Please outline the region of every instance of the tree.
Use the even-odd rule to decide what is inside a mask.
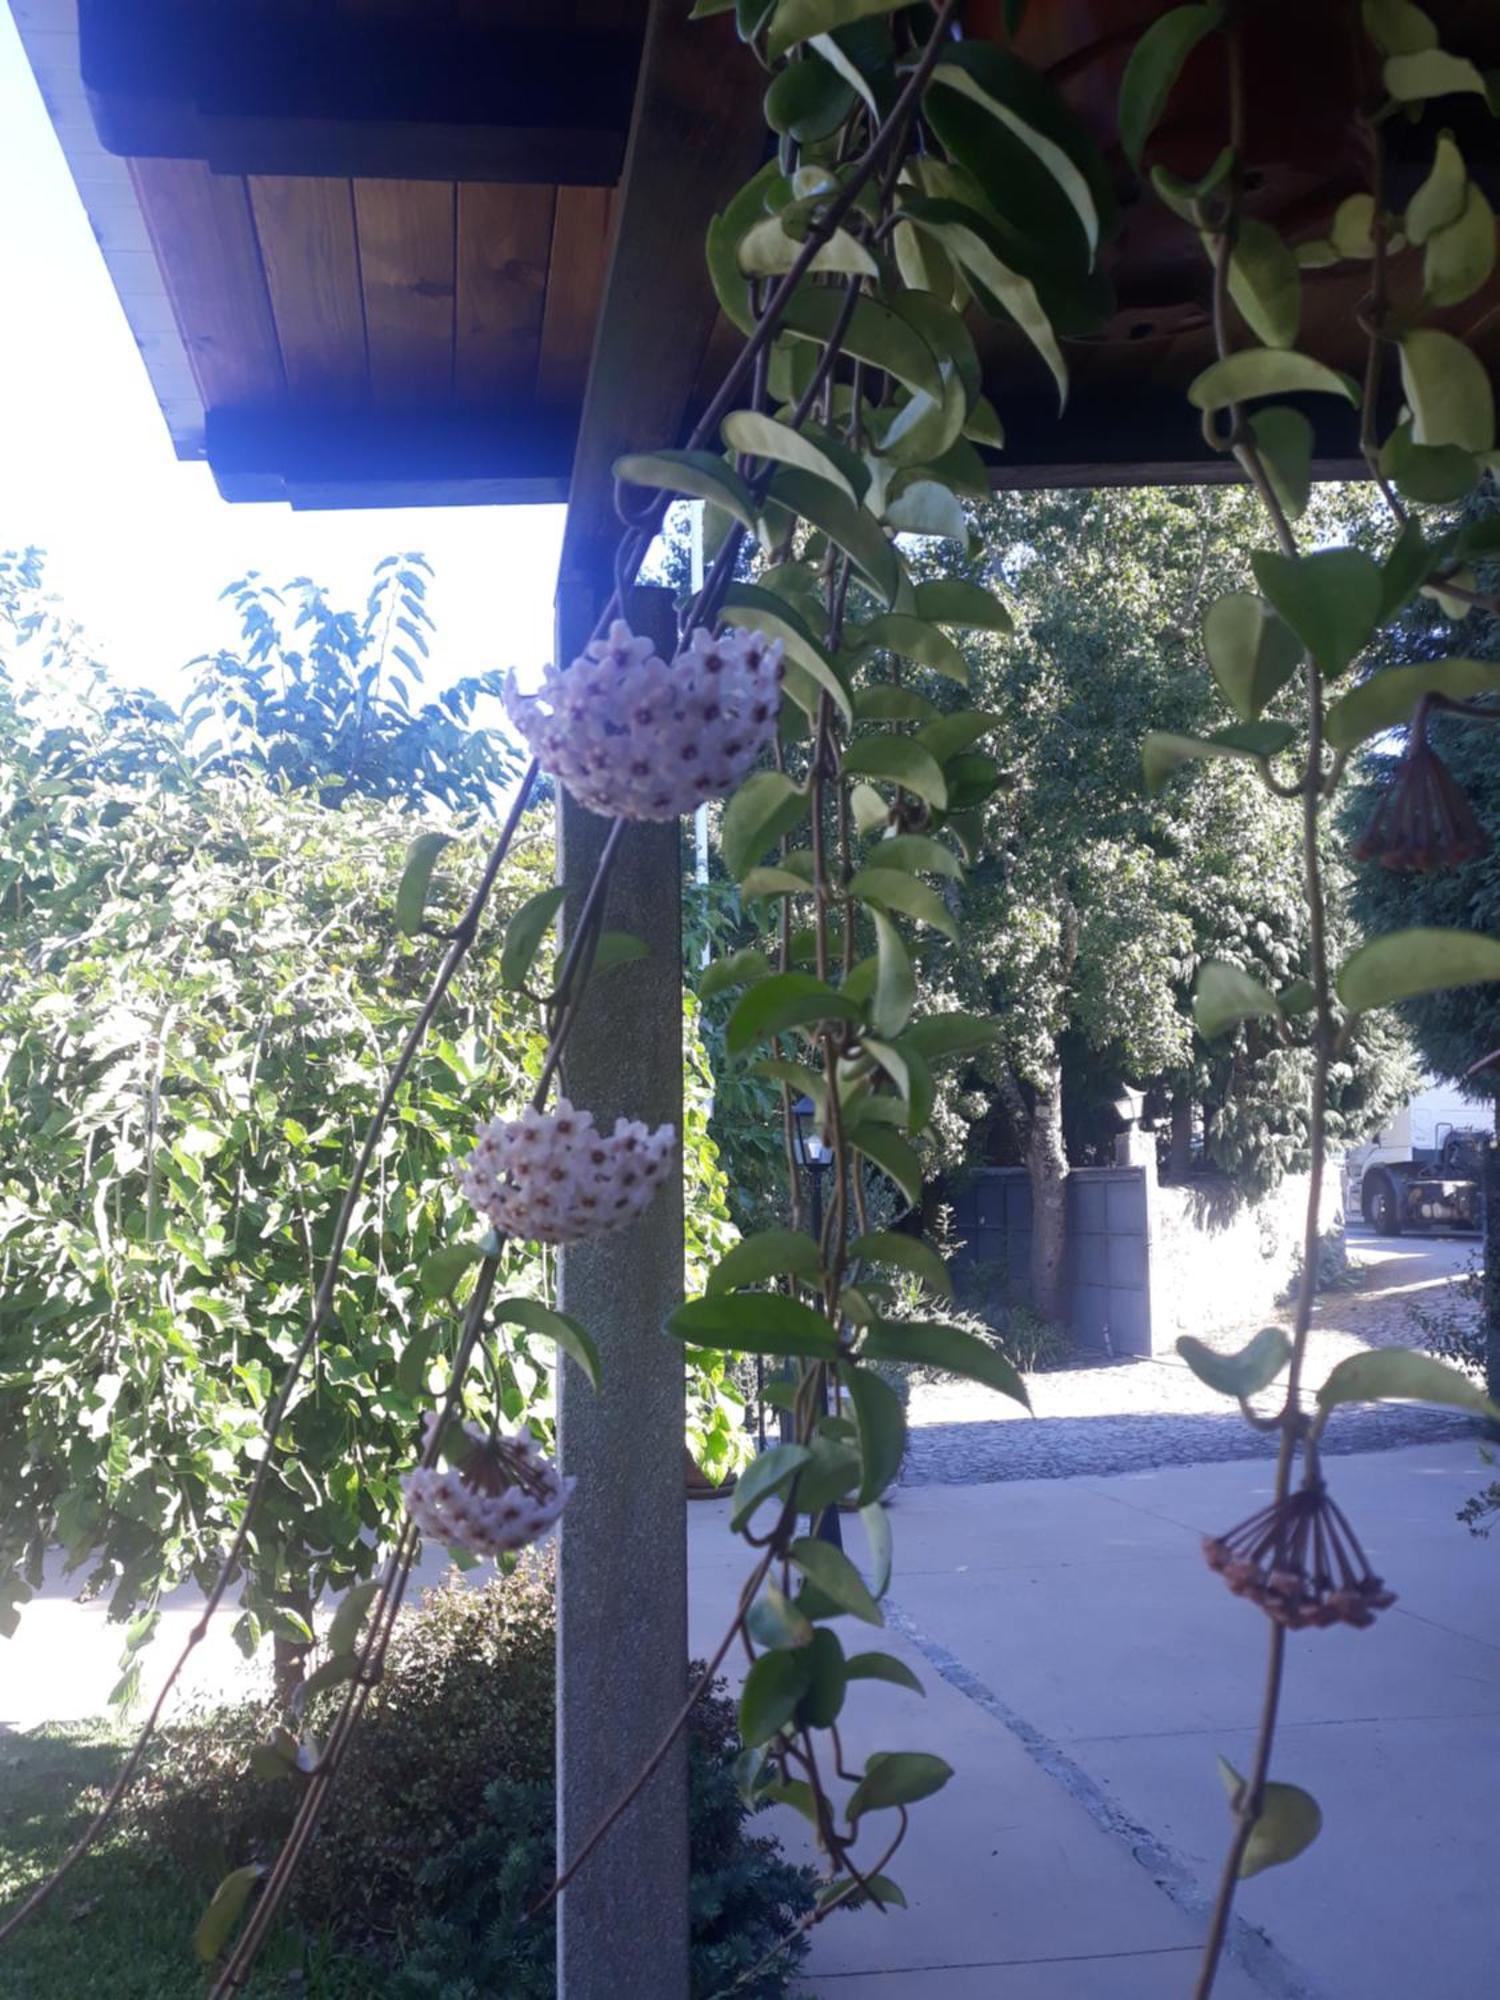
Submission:
[[[1245,584],[1254,517],[1252,498],[1236,488],[1007,495],[982,512],[983,565],[1017,612],[1014,636],[976,635],[966,646],[974,700],[997,716],[993,742],[1007,781],[985,811],[984,852],[966,895],[965,952],[929,951],[931,973],[950,980],[961,1003],[991,1010],[1002,1028],[998,1043],[975,1062],[957,1106],[970,1123],[962,1146],[967,1158],[1020,1157],[1033,1186],[1032,1296],[1040,1311],[1060,1317],[1065,1269],[1065,1181],[1071,1153],[1096,1154],[1111,1127],[1109,1108],[1124,1081],[1148,1088],[1155,1111],[1203,1109],[1207,1154],[1247,1189],[1264,1188],[1306,1159],[1305,1100],[1312,1053],[1301,1036],[1282,1043],[1252,1032],[1210,1047],[1195,1033],[1189,999],[1195,967],[1206,957],[1232,961],[1281,986],[1304,970],[1305,931],[1295,808],[1268,795],[1245,766],[1215,763],[1196,783],[1149,795],[1141,779],[1140,744],[1148,728],[1202,732],[1221,723],[1218,691],[1200,663],[1202,613],[1222,592]],[[1336,1099],[1347,1130],[1377,1125],[1405,1078],[1398,1038],[1379,1025],[1362,1027],[1340,1069]]]
[[[520,768],[509,739],[501,730],[473,726],[477,706],[500,695],[504,678],[497,670],[456,680],[433,701],[413,706],[413,690],[422,683],[432,623],[425,601],[430,564],[418,553],[382,558],[362,612],[335,609],[322,589],[305,576],[275,590],[253,572],[224,591],[240,617],[242,647],[198,658],[183,715],[190,741],[206,773],[252,770],[335,805],[354,793],[415,807],[437,801],[455,809],[491,807]]]
[[[97,671],[73,685],[63,713],[45,688],[17,689],[0,671],[0,1049],[0,1630],[9,1631],[55,1543],[129,1626],[130,1662],[150,1635],[159,1598],[181,1580],[212,1578],[264,1446],[264,1410],[301,1330],[352,1157],[430,968],[431,940],[404,935],[393,914],[413,821],[390,804],[347,792],[337,811],[261,773],[203,772],[169,710],[115,691]],[[241,1586],[240,1640],[301,1642],[316,1598],[371,1573],[394,1534],[420,1416],[442,1384],[479,1254],[478,1232],[453,1180],[479,1123],[531,1093],[544,1044],[534,1013],[504,981],[495,927],[464,968],[404,1089],[355,1217],[332,1325],[280,1428]],[[717,1158],[707,1138],[701,1051],[690,1032],[686,1156],[689,1249],[696,1279],[731,1239]],[[506,1421],[550,1424],[552,1344],[501,1315],[488,1384]],[[453,822],[430,897],[429,930],[456,915],[492,834],[473,819]],[[736,1416],[718,1360],[691,1381],[697,1440],[716,1472],[734,1462]],[[532,816],[496,891],[496,927],[551,878],[550,814]],[[550,1272],[535,1252],[507,1249],[499,1295],[545,1296]]]
[[[1352,877],[1355,914],[1372,930],[1452,925],[1500,935],[1500,852],[1493,843],[1485,851],[1457,865],[1422,870],[1387,867],[1374,858],[1357,863]],[[1462,1077],[1500,1045],[1500,987],[1482,983],[1421,996],[1401,1008],[1425,1068],[1437,1076]],[[1437,598],[1420,594],[1388,636],[1371,669],[1458,657],[1500,661],[1500,620],[1483,609],[1468,609],[1448,599],[1449,609],[1465,614],[1454,619]],[[1457,782],[1492,843],[1500,832],[1500,769],[1493,730],[1438,715],[1428,723],[1427,740]],[[1393,781],[1407,740],[1405,735],[1377,738],[1362,759],[1361,782],[1353,788],[1342,826],[1352,845],[1359,840],[1382,794]],[[1476,1097],[1495,1099],[1500,1116],[1500,1064],[1476,1070],[1466,1083]],[[1471,502],[1458,521],[1500,523],[1500,506],[1489,495]],[[1477,586],[1491,592],[1500,586],[1500,562],[1478,565]],[[1476,705],[1500,717],[1500,704],[1482,696]]]

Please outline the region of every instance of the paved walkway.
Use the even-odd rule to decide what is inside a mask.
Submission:
[[[1268,1468],[1219,1464],[1111,1478],[904,1489],[898,1494],[891,1639],[924,1679],[927,1699],[869,1682],[851,1700],[850,1749],[927,1748],[949,1757],[958,1774],[940,1798],[915,1808],[908,1846],[891,1867],[910,1909],[831,1921],[816,1934],[808,1989],[833,2000],[1187,2000],[1227,1818],[1215,1756],[1245,1767],[1260,1693],[1265,1625],[1203,1566],[1198,1538],[1252,1512],[1268,1490]],[[1299,1861],[1244,1883],[1222,2000],[1490,2000],[1496,1989],[1492,1862],[1500,1767],[1500,1547],[1468,1537],[1453,1513],[1486,1472],[1471,1442],[1347,1457],[1332,1472],[1337,1494],[1400,1601],[1370,1629],[1294,1636],[1275,1773],[1314,1792],[1326,1815],[1323,1835]],[[710,1646],[743,1568],[716,1505],[693,1510],[694,1644]],[[799,1844],[803,1822],[783,1813],[782,1839]]]

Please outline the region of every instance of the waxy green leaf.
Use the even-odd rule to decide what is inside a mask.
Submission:
[[[1398,102],[1410,103],[1453,94],[1474,93],[1486,98],[1488,94],[1483,76],[1471,61],[1447,53],[1437,48],[1427,48],[1413,54],[1390,56],[1384,66],[1383,77],[1386,89]]]
[[[666,1330],[686,1343],[734,1352],[830,1358],[837,1350],[837,1331],[827,1319],[804,1304],[775,1293],[728,1293],[718,1296],[689,1301],[675,1309],[666,1319]]]
[[[1484,1414],[1492,1408],[1481,1386],[1465,1373],[1429,1355],[1401,1348],[1380,1348],[1350,1356],[1336,1364],[1316,1394],[1319,1407],[1327,1412],[1342,1403],[1402,1400],[1456,1407]]]
[[[956,924],[942,897],[928,885],[899,870],[868,866],[858,870],[848,883],[847,894],[886,912],[898,911],[953,938],[957,936]]]
[[[805,1647],[764,1652],[752,1663],[740,1693],[739,1726],[742,1742],[752,1748],[773,1738],[790,1722],[810,1680],[810,1670]]]
[[[535,1299],[518,1297],[505,1299],[492,1307],[490,1317],[497,1325],[514,1324],[535,1335],[553,1341],[559,1349],[577,1364],[596,1392],[600,1384],[600,1360],[593,1337],[580,1321]]]
[[[864,1260],[879,1267],[900,1269],[917,1278],[925,1288],[941,1296],[951,1296],[953,1288],[947,1265],[935,1249],[921,1237],[898,1231],[874,1231],[856,1238],[849,1246],[848,1255],[851,1262]]]
[[[1482,1413],[1492,1409],[1482,1387],[1463,1372],[1426,1354],[1399,1348],[1382,1348],[1350,1356],[1336,1365],[1317,1392],[1318,1406],[1327,1412],[1342,1403],[1392,1400],[1411,1401],[1456,1407]]]
[[[1312,392],[1340,395],[1350,402],[1358,401],[1357,387],[1347,378],[1310,357],[1286,348],[1263,347],[1242,349],[1210,365],[1190,384],[1189,400],[1202,411],[1216,411],[1244,401],[1286,394]]]
[[[845,1680],[877,1680],[902,1687],[925,1697],[925,1690],[915,1672],[897,1657],[879,1651],[869,1651],[849,1656],[845,1663]]]
[[[787,669],[786,689],[810,717],[816,717],[820,695],[828,695],[846,720],[853,720],[853,706],[845,684],[796,607],[785,598],[761,586],[735,582],[726,592],[721,607],[726,620],[739,615],[747,626],[781,642]]]
[[[433,831],[417,835],[410,844],[396,896],[395,913],[397,929],[405,936],[415,936],[422,927],[432,876],[438,855],[449,842],[451,836]]]
[[[1076,214],[1087,241],[1091,260],[1097,253],[1102,229],[1092,186],[1072,157],[1056,139],[1030,122],[1021,112],[972,72],[972,64],[960,60],[956,56],[938,63],[931,74],[929,89],[951,89],[977,104],[1015,136],[1035,155],[1058,185]],[[989,80],[993,85],[1000,80],[992,76]]]
[[[1248,217],[1241,219],[1229,265],[1228,278],[1231,297],[1254,335],[1270,348],[1291,349],[1297,338],[1301,316],[1301,274],[1295,258],[1275,228]]]
[[[1248,419],[1257,449],[1278,500],[1294,522],[1304,514],[1311,496],[1311,462],[1315,436],[1312,424],[1300,411],[1279,406],[1254,412]]]
[[[1460,929],[1421,927],[1389,933],[1372,939],[1355,951],[1342,967],[1336,981],[1338,997],[1348,1010],[1358,1013],[1457,986],[1500,980],[1500,939]]]
[[[871,1006],[871,1021],[880,1034],[888,1036],[899,1035],[907,1023],[915,1003],[917,990],[915,974],[909,952],[894,923],[877,907],[872,912],[877,934],[877,965],[875,989]]]
[[[720,848],[726,868],[736,880],[741,879],[782,835],[792,831],[809,810],[807,794],[788,775],[774,771],[753,773],[735,792],[725,808],[720,835]]]
[[[1257,980],[1237,967],[1217,961],[1207,961],[1198,970],[1194,998],[1194,1017],[1199,1033],[1210,1040],[1245,1019],[1261,1016],[1279,1017],[1279,1007],[1273,995]]]
[[[929,344],[910,323],[873,298],[860,297],[840,341],[841,351],[891,374],[913,392],[929,395],[940,402],[945,394],[942,365]],[[799,288],[787,303],[782,315],[783,332],[826,345],[843,321],[845,300],[841,289],[810,285]]]
[[[941,767],[932,754],[911,738],[887,734],[859,738],[844,752],[843,769],[848,774],[895,784],[939,808],[948,805],[948,789]]]
[[[962,653],[953,641],[935,625],[922,618],[905,614],[887,614],[850,629],[846,636],[856,665],[876,651],[887,651],[910,660],[962,685],[968,684],[968,669]]]
[[[1322,1813],[1313,1796],[1298,1787],[1269,1780],[1263,1787],[1260,1811],[1252,1827],[1238,1871],[1243,1880],[1271,1867],[1292,1861],[1315,1840],[1322,1826]],[[1232,1806],[1237,1806],[1245,1788],[1245,1778],[1221,1756],[1218,1767]]]
[[[1302,646],[1296,636],[1264,599],[1253,593],[1235,592],[1220,598],[1209,608],[1204,621],[1204,644],[1212,672],[1227,699],[1245,722],[1252,722],[1293,675],[1302,659]]]
[[[733,467],[711,452],[661,450],[651,453],[627,454],[616,461],[613,469],[615,478],[623,483],[711,501],[754,534],[758,529],[758,517],[753,495]]]
[[[860,1350],[860,1361],[898,1361],[938,1368],[992,1388],[1030,1409],[1029,1395],[1020,1372],[998,1347],[962,1329],[938,1322],[881,1321],[867,1329]]]
[[[210,1964],[219,1956],[235,1927],[256,1884],[266,1872],[261,1864],[252,1864],[234,1870],[220,1881],[194,1935],[195,1954],[201,1963]]]
[[[1444,308],[1462,303],[1482,289],[1494,271],[1496,260],[1496,217],[1489,201],[1478,184],[1469,184],[1462,214],[1452,225],[1436,232],[1428,242],[1424,262],[1424,297],[1433,307]]]
[[[797,1472],[811,1459],[811,1453],[805,1445],[785,1443],[771,1447],[757,1455],[739,1476],[735,1488],[730,1519],[731,1530],[736,1533],[766,1499],[783,1491]]]
[[[1401,727],[1411,721],[1418,703],[1424,695],[1438,694],[1458,701],[1500,692],[1500,663],[1467,659],[1456,659],[1381,669],[1330,707],[1325,722],[1325,739],[1336,749],[1348,750],[1386,730]]]
[[[774,968],[759,947],[746,947],[714,961],[702,971],[698,980],[699,998],[705,1000],[740,985],[746,985],[768,976]]]
[[[894,12],[906,0],[779,0],[767,36],[767,55],[773,63],[799,43],[817,36],[827,35],[869,16]]]
[[[910,1805],[939,1791],[953,1775],[952,1767],[943,1759],[926,1752],[875,1753],[868,1759],[865,1774],[851,1796],[846,1809],[849,1823],[853,1828],[863,1815],[871,1811]]]
[[[723,1256],[708,1277],[706,1289],[708,1297],[763,1283],[767,1278],[791,1275],[811,1280],[821,1277],[822,1259],[818,1246],[805,1232],[775,1226],[743,1239]]]
[[[888,606],[895,604],[899,590],[901,574],[895,550],[873,515],[818,478],[788,465],[775,474],[771,488],[771,498],[821,530],[843,551]]]
[[[1267,1327],[1258,1332],[1247,1345],[1234,1354],[1224,1354],[1192,1336],[1181,1336],[1175,1348],[1196,1376],[1218,1392],[1244,1401],[1270,1385],[1289,1363],[1292,1348],[1286,1334],[1278,1327]]]
[[[1405,334],[1399,343],[1403,389],[1412,413],[1412,439],[1417,445],[1454,447],[1481,454],[1495,448],[1495,410],[1493,389],[1485,365],[1465,343],[1438,328],[1422,327]]]
[[[857,1126],[850,1136],[855,1149],[890,1178],[906,1197],[910,1205],[915,1206],[920,1202],[923,1176],[920,1160],[909,1144],[888,1128]]]
[[[1175,770],[1192,761],[1230,757],[1258,762],[1282,752],[1294,739],[1296,731],[1290,723],[1264,720],[1235,726],[1204,738],[1177,732],[1152,731],[1145,738],[1142,751],[1143,772],[1147,790],[1155,792]]]
[[[507,925],[501,959],[501,978],[504,985],[513,989],[524,988],[543,939],[553,923],[567,893],[560,885],[537,893],[518,909]]]
[[[1199,43],[1222,23],[1223,9],[1217,4],[1176,6],[1151,24],[1135,43],[1122,78],[1118,114],[1120,140],[1129,162],[1139,170],[1147,141],[1159,121],[1188,56]]]
[[[792,1541],[787,1550],[788,1558],[818,1591],[838,1608],[871,1625],[883,1626],[884,1618],[878,1604],[850,1559],[829,1542],[805,1536]]]
[[[906,1419],[900,1396],[877,1374],[854,1366],[840,1370],[841,1385],[854,1407],[863,1477],[855,1500],[861,1508],[872,1503],[893,1484],[899,1472],[906,1445]]]
[[[1013,617],[1003,603],[986,589],[960,578],[943,578],[918,583],[915,588],[915,604],[918,617],[928,622],[972,630],[991,630],[1009,635],[1014,629]]]
[[[851,1000],[813,975],[798,970],[774,974],[750,987],[737,1003],[725,1028],[725,1043],[730,1055],[741,1055],[761,1041],[795,1028],[806,1029],[833,1022],[858,1020],[860,1010]]]
[[[1336,677],[1361,652],[1375,631],[1382,603],[1381,571],[1371,558],[1356,548],[1335,548],[1300,557],[1289,557],[1274,551],[1256,551],[1250,560],[1259,587],[1286,623],[1310,651],[1325,677]]]

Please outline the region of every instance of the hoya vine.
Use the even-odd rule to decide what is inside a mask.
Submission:
[[[1155,191],[1199,236],[1210,263],[1216,360],[1190,387],[1210,447],[1233,456],[1260,496],[1276,546],[1251,557],[1258,591],[1223,597],[1207,610],[1202,637],[1209,666],[1239,720],[1208,739],[1156,734],[1144,746],[1148,784],[1199,758],[1247,758],[1273,793],[1300,803],[1308,932],[1306,972],[1274,994],[1239,968],[1210,962],[1200,969],[1194,1010],[1209,1036],[1256,1017],[1308,1039],[1313,1055],[1309,1127],[1310,1172],[1302,1274],[1291,1337],[1269,1328],[1233,1358],[1184,1338],[1182,1355],[1208,1384],[1236,1398],[1248,1421],[1280,1438],[1271,1504],[1204,1546],[1211,1567],[1269,1618],[1265,1685],[1249,1771],[1222,1764],[1232,1828],[1194,1996],[1206,2000],[1216,1983],[1239,1879],[1294,1858],[1319,1834],[1323,1813],[1306,1789],[1271,1776],[1290,1634],[1340,1623],[1366,1628],[1394,1599],[1327,1487],[1318,1446],[1339,1404],[1388,1396],[1487,1408],[1469,1379],[1422,1354],[1386,1349],[1340,1362],[1308,1401],[1302,1384],[1317,1272],[1330,1074],[1360,1013],[1443,987],[1500,977],[1500,942],[1473,933],[1421,929],[1371,938],[1337,969],[1329,965],[1323,847],[1328,815],[1351,753],[1381,731],[1408,725],[1411,747],[1356,855],[1394,869],[1423,870],[1467,859],[1476,831],[1461,794],[1424,739],[1433,707],[1491,722],[1495,712],[1472,698],[1500,692],[1500,670],[1462,658],[1370,674],[1336,695],[1380,629],[1422,589],[1459,615],[1475,597],[1465,563],[1491,543],[1483,526],[1428,540],[1412,507],[1463,497],[1496,465],[1494,396],[1486,370],[1461,339],[1430,318],[1477,293],[1495,268],[1494,218],[1448,130],[1433,135],[1430,171],[1400,215],[1388,208],[1384,128],[1456,92],[1492,98],[1475,65],[1442,47],[1432,18],[1406,0],[1366,0],[1345,10],[1352,122],[1369,164],[1369,185],[1326,218],[1327,233],[1291,246],[1250,204],[1251,174],[1270,163],[1247,156],[1246,50],[1268,22],[1240,4],[1179,6],[1162,15],[1136,46],[1123,81],[1119,127],[1138,167],[1190,53],[1211,37],[1221,51],[1226,145],[1196,183],[1154,165]],[[1295,526],[1308,500],[1314,428],[1303,411],[1277,399],[1293,394],[1331,396],[1357,408],[1359,446],[1393,516],[1393,537],[1382,561],[1353,546],[1303,551]],[[1368,359],[1359,383],[1299,349],[1303,270],[1357,259],[1370,267],[1361,319]],[[1394,357],[1405,402],[1387,431],[1383,385]],[[1265,1414],[1251,1400],[1280,1382],[1279,1407]]]

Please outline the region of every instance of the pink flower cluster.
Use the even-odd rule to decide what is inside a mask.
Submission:
[[[451,1547],[461,1547],[483,1556],[519,1551],[541,1539],[556,1522],[576,1483],[573,1478],[564,1478],[540,1449],[529,1428],[505,1438],[490,1435],[476,1425],[465,1423],[461,1429],[473,1445],[457,1470],[418,1466],[403,1481],[406,1510],[421,1532]],[[438,1418],[430,1414],[424,1422],[424,1450],[429,1444]]]
[[[669,666],[655,653],[650,639],[634,637],[625,622],[616,620],[605,640],[593,641],[567,669],[548,668],[537,694],[522,695],[512,673],[504,691],[507,711],[545,770],[562,782],[577,801],[596,813],[631,820],[668,820],[692,811],[706,799],[731,792],[774,738],[780,704],[781,642],[742,628],[715,637],[701,627]]]
[[[591,1115],[559,1097],[551,1113],[528,1107],[516,1120],[494,1119],[481,1133],[461,1179],[462,1194],[503,1234],[518,1240],[562,1244],[599,1234],[630,1221],[645,1208],[662,1182],[675,1151],[676,1131],[668,1124],[651,1133],[643,1122],[619,1119],[611,1136],[600,1133]]]

